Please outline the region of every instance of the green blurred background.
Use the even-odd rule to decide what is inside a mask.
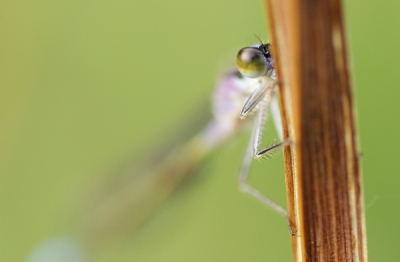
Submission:
[[[85,195],[88,183],[132,152],[138,152],[160,140],[167,139],[173,128],[210,97],[219,73],[234,62],[235,52],[242,47],[257,42],[254,33],[262,39],[268,39],[262,3],[257,1],[1,1],[0,6],[1,59],[0,81],[1,85],[0,106],[0,193],[1,197],[0,224],[0,261],[24,261],[38,244],[51,238],[67,234],[73,229],[73,213]],[[249,134],[241,134],[238,139],[217,151],[200,171],[199,177],[167,202],[151,220],[133,234],[126,235],[97,251],[92,261],[291,261],[290,237],[284,219],[271,210],[240,194],[237,189],[236,176]],[[365,190],[368,242],[370,261],[400,261],[400,228],[397,222],[400,216],[400,177],[398,172],[399,124],[398,116],[399,84],[400,1],[345,1],[345,10],[352,65],[355,96],[358,107],[358,124],[363,155],[362,162]],[[256,163],[252,170],[252,182],[278,202],[285,206],[283,167],[281,154],[273,160]],[[277,137],[271,130],[266,139]],[[267,171],[271,176],[259,176]]]

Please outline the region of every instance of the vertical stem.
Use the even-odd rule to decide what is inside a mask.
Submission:
[[[366,238],[364,207],[353,103],[349,72],[341,0],[266,0],[269,20],[280,85],[284,135],[293,139],[293,145],[285,151],[285,164],[289,213],[293,229],[297,230],[296,236],[292,238],[293,256],[295,261],[367,261]]]

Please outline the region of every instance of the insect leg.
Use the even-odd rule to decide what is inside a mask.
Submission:
[[[278,97],[275,91],[272,95],[271,102],[270,110],[273,118],[276,130],[281,141],[283,140],[282,121],[280,111],[278,100]]]
[[[282,141],[283,137],[282,126],[282,122],[280,114],[278,99],[278,98],[275,92],[273,92],[268,94],[269,98],[267,95],[266,99],[267,103],[271,103],[269,107],[273,116],[275,127],[279,136],[280,140]],[[267,146],[264,150],[260,150],[261,139],[260,138],[254,146],[254,158],[260,158],[260,157],[269,155],[285,146],[290,144],[292,140],[288,139],[284,141],[273,145]],[[258,124],[261,129],[260,133],[260,137],[262,135],[263,123]],[[268,106],[267,106],[264,112],[265,117],[262,118],[266,119],[267,117],[266,113],[267,115]],[[260,109],[260,113],[263,113],[261,110]]]
[[[255,121],[253,131],[245,153],[239,173],[238,182],[240,191],[245,193],[255,198],[264,204],[270,207],[279,213],[286,217],[289,229],[291,234],[295,236],[295,232],[291,228],[290,222],[288,216],[288,214],[286,210],[264,195],[256,189],[247,183],[249,169],[253,158],[254,157],[265,150],[260,151],[258,150],[260,146],[261,142],[261,138],[262,132],[267,115],[268,105],[269,105],[268,101],[271,97],[269,96],[260,102],[260,109],[258,113],[257,118]],[[264,155],[271,151],[267,149],[262,155]],[[286,143],[280,143],[282,147]],[[275,145],[275,147],[279,145]]]

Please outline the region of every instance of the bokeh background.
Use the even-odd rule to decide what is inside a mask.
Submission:
[[[0,261],[26,261],[38,245],[56,237],[68,235],[74,230],[74,212],[85,196],[90,182],[133,152],[140,152],[169,137],[173,129],[199,108],[211,95],[217,78],[224,68],[233,64],[236,51],[242,47],[257,42],[255,35],[266,41],[268,37],[262,2],[256,1],[43,1],[1,1],[0,6],[0,86]],[[249,134],[244,132],[236,140],[217,150],[200,170],[196,179],[189,183],[138,230],[126,234],[95,251],[90,261],[291,261],[290,237],[284,218],[237,191],[236,176]],[[367,221],[368,244],[370,261],[400,261],[400,227],[397,220],[400,216],[399,131],[399,82],[400,2],[394,1],[344,1],[361,145]],[[274,159],[253,164],[251,182],[279,203],[285,206],[283,163],[281,154]],[[267,131],[266,140],[276,137],[275,131]]]

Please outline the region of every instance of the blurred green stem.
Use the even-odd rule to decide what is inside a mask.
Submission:
[[[210,152],[211,148],[204,145],[203,140],[198,136],[195,137],[168,152],[159,160],[141,172],[134,172],[126,170],[128,180],[124,181],[124,176],[115,175],[119,181],[119,185],[112,191],[108,193],[104,193],[104,188],[100,187],[100,196],[94,197],[94,203],[86,207],[81,216],[82,223],[79,228],[78,233],[84,244],[86,249],[91,253],[96,253],[103,243],[109,241],[117,236],[134,230],[144,222],[154,211],[156,207],[160,205],[205,158]]]

